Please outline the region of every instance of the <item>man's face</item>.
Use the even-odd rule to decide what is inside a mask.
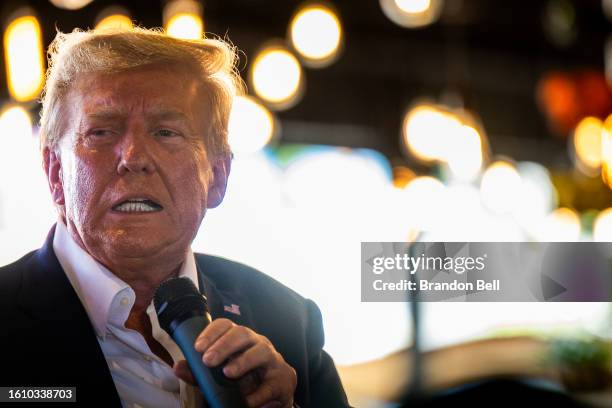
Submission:
[[[61,205],[69,231],[75,240],[99,261],[110,267],[122,259],[148,258],[152,260],[183,255],[197,232],[206,209],[218,205],[222,199],[229,169],[229,159],[207,156],[206,146],[208,123],[206,99],[201,96],[207,91],[186,71],[149,67],[113,74],[91,74],[80,77],[70,88],[61,108],[63,129],[57,153],[45,151],[45,165],[54,200]]]

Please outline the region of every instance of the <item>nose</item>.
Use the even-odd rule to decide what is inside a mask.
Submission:
[[[120,144],[120,159],[117,170],[121,176],[129,172],[134,173],[143,173],[148,174],[153,173],[156,169],[154,161],[150,151],[153,141],[145,132],[136,130],[129,130],[124,135]]]

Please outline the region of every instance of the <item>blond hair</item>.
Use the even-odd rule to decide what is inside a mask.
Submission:
[[[41,99],[42,105],[40,121],[40,139],[42,148],[54,148],[61,137],[62,128],[60,106],[71,85],[80,74],[91,73],[110,74],[144,66],[160,64],[183,67],[193,70],[197,77],[207,89],[209,126],[206,143],[208,151],[213,154],[231,154],[227,139],[228,123],[233,97],[244,89],[236,69],[237,55],[235,48],[223,40],[215,39],[186,40],[169,37],[160,30],[135,27],[131,29],[93,30],[84,31],[77,29],[70,33],[59,32],[49,47],[48,54],[49,67],[46,76],[46,82]]]

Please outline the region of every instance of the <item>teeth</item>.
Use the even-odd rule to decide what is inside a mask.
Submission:
[[[136,202],[136,200],[131,200],[133,201],[123,203],[113,209],[118,211],[125,212],[149,212],[158,211],[159,209],[150,205],[145,202]]]

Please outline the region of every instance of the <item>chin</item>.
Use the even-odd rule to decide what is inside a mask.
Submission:
[[[160,242],[158,233],[152,231],[147,233],[141,233],[136,234],[123,230],[118,233],[109,233],[101,237],[102,245],[106,250],[105,252],[123,257],[149,257],[161,253],[164,249],[168,247],[169,242]]]
[[[160,254],[166,246],[164,245],[156,244],[153,242],[145,242],[138,240],[118,240],[113,242],[108,246],[109,250],[108,252],[122,257],[132,258],[141,257],[153,257]]]

